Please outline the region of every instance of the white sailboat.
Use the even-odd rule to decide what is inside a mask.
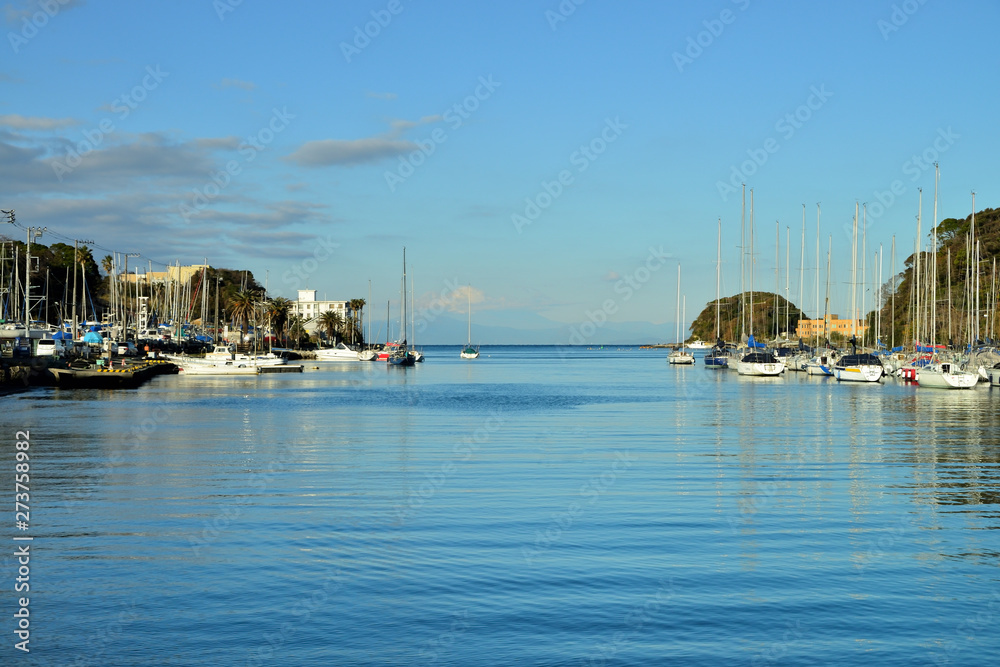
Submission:
[[[676,308],[677,306],[675,329],[675,339],[679,344],[678,348],[669,353],[667,360],[668,364],[686,365],[690,365],[695,363],[694,355],[686,351],[683,341],[681,339],[681,313],[680,309],[681,305],[680,289],[681,267],[679,263],[678,268],[677,295]]]
[[[967,370],[957,363],[937,360],[935,351],[932,363],[925,367],[917,370],[916,374],[917,386],[950,389],[970,389],[976,386],[980,377],[979,373]],[[933,253],[935,258],[937,254],[936,242],[937,204],[938,170],[935,164],[936,170],[935,176],[934,235]],[[975,193],[972,193],[972,211],[969,235],[970,247],[974,247],[975,237]],[[970,322],[978,322],[978,310],[975,304],[970,304]],[[936,323],[933,314],[931,320],[931,337],[932,345],[936,335]],[[974,328],[970,333],[970,351],[978,336]],[[977,265],[973,260],[973,267]]]
[[[373,361],[377,359],[377,351],[371,347],[372,343],[371,334],[371,322],[370,313],[366,312],[367,322],[367,334],[365,339],[366,347],[357,353],[357,358],[361,361]],[[371,302],[371,282],[369,279],[369,299],[365,306],[370,306]],[[366,311],[370,309],[366,307]]]
[[[406,278],[405,255],[405,246],[403,252],[403,268],[401,298],[401,338],[396,345],[392,347],[387,359],[388,363],[395,366],[412,366],[415,362],[415,357],[409,352],[407,344],[406,335],[407,324],[406,319]]]
[[[460,353],[460,358],[465,359],[475,359],[479,357],[479,348],[473,346],[471,340],[471,286],[468,287],[468,340],[467,344]]]

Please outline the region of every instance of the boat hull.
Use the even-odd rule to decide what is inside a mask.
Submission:
[[[674,365],[693,365],[695,362],[694,356],[686,353],[675,352],[668,355],[667,362]]]
[[[737,370],[740,375],[749,376],[779,376],[785,369],[783,362],[767,363],[746,362],[740,361],[737,365]]]
[[[880,381],[883,375],[884,370],[882,366],[851,366],[847,367],[835,367],[833,374],[838,381],[861,382],[871,383]]]
[[[978,375],[973,373],[960,372],[956,373],[936,371],[931,369],[922,369],[917,374],[917,386],[926,387],[948,389],[970,389],[976,386],[978,382]]]

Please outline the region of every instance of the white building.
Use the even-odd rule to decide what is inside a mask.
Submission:
[[[312,332],[320,328],[316,321],[322,313],[332,310],[340,315],[346,322],[349,312],[346,301],[323,301],[317,300],[317,290],[298,290],[298,298],[293,303],[289,314],[301,315],[307,331]]]

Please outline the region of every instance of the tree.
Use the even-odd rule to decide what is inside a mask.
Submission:
[[[365,299],[352,299],[347,303],[351,316],[351,325],[353,330],[354,340],[359,341],[364,341],[362,329],[360,325],[362,312],[366,304]]]
[[[344,322],[340,315],[335,311],[331,310],[327,310],[320,315],[318,319],[318,324],[322,327],[328,338],[335,343],[337,334],[343,326]]]
[[[282,335],[283,340],[287,337],[286,326],[292,303],[289,299],[282,297],[276,297],[267,303],[267,317],[270,324],[276,334]]]
[[[239,325],[241,333],[240,343],[242,342],[243,336],[246,332],[246,327],[254,313],[256,305],[256,296],[254,292],[250,290],[245,290],[237,293],[229,303],[229,312],[234,321]]]

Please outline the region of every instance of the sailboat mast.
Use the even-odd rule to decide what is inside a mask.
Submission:
[[[402,275],[401,306],[401,339],[402,343],[406,344],[406,277],[405,254],[405,246],[403,249],[403,271]]]
[[[857,329],[857,310],[856,306],[857,286],[856,278],[857,268],[857,248],[858,214],[859,206],[857,201],[853,224],[852,247],[852,268],[851,291],[852,334],[852,337],[856,337]]]
[[[922,316],[920,286],[920,281],[921,277],[920,266],[922,222],[922,188],[918,188],[918,206],[917,225],[915,271],[915,278],[914,282],[915,290],[916,316],[915,320],[916,328],[916,336],[915,340],[919,343],[921,339],[922,330],[921,326]]]
[[[895,296],[897,284],[896,282],[895,261],[895,235],[893,235],[891,249],[891,270],[892,280],[891,303],[891,348],[895,348]]]
[[[820,264],[820,229],[821,207],[820,203],[817,203],[817,226],[816,247],[815,302],[814,301],[816,315],[818,318],[820,309],[820,275],[821,271]],[[819,339],[819,330],[817,326],[816,331],[816,342],[818,345]]]
[[[742,189],[741,228],[740,259],[740,304],[741,326],[741,336],[746,334],[746,297],[745,278],[746,240],[745,225],[746,203],[746,189],[744,183]]]
[[[675,325],[675,342],[680,344],[680,290],[681,266],[679,262],[678,267],[677,290],[676,304]]]
[[[471,346],[471,284],[468,290],[468,338],[467,338],[469,346]]]
[[[861,315],[863,315],[865,323],[867,323],[867,273],[866,216],[867,204],[862,205],[862,224],[861,228],[862,240],[862,264],[861,271],[862,275],[861,292]],[[867,326],[862,326],[862,345],[864,346],[867,339]]]
[[[799,320],[803,319],[803,315],[802,308],[804,303],[803,299],[804,293],[804,269],[806,222],[805,218],[806,214],[805,206],[803,203],[803,217],[800,250],[800,275],[798,299],[799,311]]]
[[[830,267],[832,248],[832,233],[829,238],[827,265],[826,295],[824,313],[824,338],[828,339],[829,335],[829,331],[828,327],[829,323],[829,303],[830,281]]]
[[[716,282],[716,319],[715,336],[717,341],[720,339],[720,278],[721,256],[721,216],[718,221],[717,261]]]
[[[749,312],[749,335],[753,337],[753,302],[754,280],[754,206],[754,192],[751,187],[750,193],[751,197],[750,212],[750,223],[749,227],[750,241],[749,269],[750,277]]]
[[[780,222],[776,220],[776,245],[775,268],[775,287],[773,303],[774,306],[772,316],[774,318],[775,332],[775,340],[777,340],[779,333],[780,309],[778,298],[780,275]]]
[[[939,167],[937,162],[935,162],[935,186],[932,225],[933,234],[932,255],[934,261],[931,300],[931,335],[930,339],[931,345],[935,345],[937,341],[936,336],[936,324],[937,302],[936,296],[938,256],[937,241],[937,228],[938,222],[937,218],[939,183]]]
[[[790,228],[786,225],[786,256],[785,275],[786,279],[785,284],[785,337],[788,338],[789,323],[790,317],[788,296],[789,297],[790,258]]]

